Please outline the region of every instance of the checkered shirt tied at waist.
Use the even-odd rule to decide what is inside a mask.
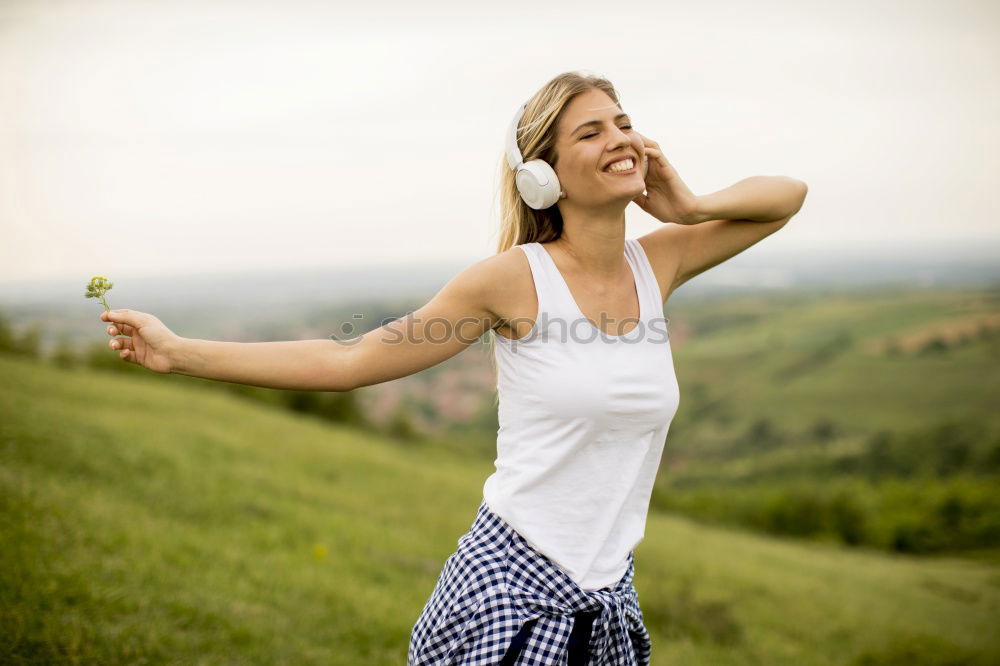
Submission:
[[[527,543],[522,536],[491,511],[483,500],[471,529],[458,540],[458,549],[447,559],[436,585],[411,633],[407,666],[648,666],[650,659],[650,636],[646,629],[633,583],[634,554],[630,552],[628,569],[618,584],[593,591],[582,590],[563,570]]]

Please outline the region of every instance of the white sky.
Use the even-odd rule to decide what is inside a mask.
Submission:
[[[149,275],[262,268],[344,266],[438,259],[475,261],[493,253],[496,232],[495,175],[506,127],[516,107],[546,81],[562,71],[583,70],[605,75],[616,85],[637,130],[659,142],[685,182],[700,195],[753,175],[786,174],[811,186],[806,205],[790,225],[760,245],[776,250],[826,253],[860,244],[892,247],[896,243],[1000,239],[1000,189],[1000,3],[988,1],[708,2],[443,2],[219,1],[0,0],[0,281],[75,277]],[[629,208],[629,238],[646,233],[660,224],[633,205]]]

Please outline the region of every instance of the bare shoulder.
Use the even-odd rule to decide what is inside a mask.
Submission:
[[[685,247],[689,239],[689,227],[677,224],[668,224],[663,227],[637,238],[651,264],[662,294],[665,303],[675,287],[675,282]]]
[[[412,313],[394,320],[350,342],[350,353],[339,370],[340,376],[337,390],[350,390],[407,376],[440,363],[456,355],[481,338],[483,334],[499,325],[497,314],[503,312],[505,281],[512,272],[510,256],[498,255],[472,263],[449,280],[429,301]]]
[[[514,246],[506,251],[481,259],[461,271],[446,286],[464,295],[477,315],[490,321],[490,328],[496,328],[502,325],[504,320],[512,319],[517,306],[523,299],[522,295],[526,292],[534,293],[533,283],[527,259],[523,251]]]
[[[510,337],[511,333],[507,322],[534,317],[537,307],[533,277],[528,259],[523,250],[515,246],[482,261],[484,271],[487,275],[487,300],[491,314],[494,318],[493,327]]]

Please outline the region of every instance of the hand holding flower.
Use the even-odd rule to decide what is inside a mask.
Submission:
[[[100,319],[113,323],[106,329],[109,335],[116,336],[120,332],[124,337],[116,337],[108,343],[111,348],[120,350],[119,354],[122,359],[160,373],[171,373],[176,363],[174,359],[182,339],[165,326],[158,318],[150,314],[126,309],[101,312]]]

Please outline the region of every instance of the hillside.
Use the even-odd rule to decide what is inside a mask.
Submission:
[[[1000,294],[996,289],[899,289],[859,292],[791,292],[783,296],[752,296],[669,305],[675,363],[681,387],[681,405],[668,437],[653,502],[657,506],[701,519],[778,533],[867,545],[902,552],[975,552],[995,558],[1000,548],[1000,417],[996,397],[1000,391]]]
[[[460,458],[432,445],[402,444],[207,389],[94,370],[62,370],[32,361],[0,355],[0,523],[4,545],[0,569],[0,651],[10,663],[404,664],[408,636],[445,560],[473,520],[491,464],[475,458]],[[799,543],[699,525],[682,518],[652,513],[644,540],[636,550],[636,585],[654,644],[654,664],[784,665],[996,664],[1000,646],[992,631],[1000,595],[1000,568],[958,559],[893,556],[816,543]]]

